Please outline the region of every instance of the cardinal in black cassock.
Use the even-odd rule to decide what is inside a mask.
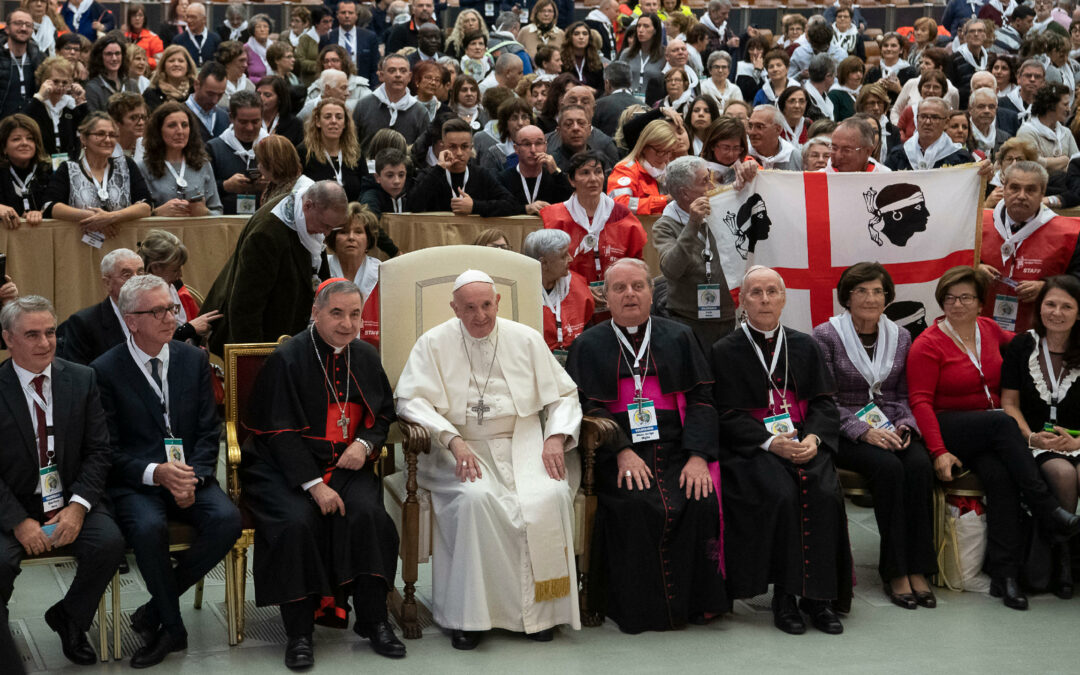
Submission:
[[[778,325],[784,302],[783,280],[772,270],[757,266],[748,273],[739,296],[750,320],[712,346],[711,356],[716,405],[720,416],[720,464],[724,479],[722,498],[725,516],[725,540],[728,589],[733,598],[749,598],[767,592],[769,583],[775,584],[773,606],[775,624],[783,631],[797,634],[806,631],[799,608],[808,613],[815,627],[832,634],[844,630],[834,611],[848,612],[852,595],[852,565],[842,493],[834,463],[839,431],[839,413],[831,396],[836,386],[813,337]],[[786,412],[796,433],[793,439],[783,439],[766,429],[765,420]],[[785,457],[792,440],[817,449],[809,461],[796,462]],[[802,598],[797,609],[794,595]]]
[[[354,338],[359,330],[361,299],[356,285],[344,280],[330,280],[321,285],[314,313],[315,323],[283,344],[267,359],[255,382],[245,423],[251,433],[242,448],[244,499],[255,520],[254,580],[257,605],[279,605],[290,642],[286,654],[286,664],[309,665],[314,617],[322,598],[345,597],[351,589],[356,615],[355,632],[371,639],[376,652],[388,656],[404,656],[404,649],[394,636],[387,619],[386,598],[395,578],[399,539],[394,525],[383,505],[380,480],[373,467],[395,416],[392,392],[375,348]],[[337,466],[348,449],[351,458],[365,458],[359,471]],[[344,509],[327,511],[320,499],[335,506],[327,487],[335,493]],[[322,602],[332,612],[332,603]]]
[[[619,425],[619,436],[597,450],[596,487],[599,503],[591,551],[589,609],[609,616],[627,633],[678,628],[730,611],[722,571],[722,517],[718,499],[717,414],[711,400],[712,385],[707,363],[691,330],[681,323],[648,315],[651,299],[646,269],[620,261],[609,270],[607,300],[614,319],[588,329],[572,343],[566,369],[578,385],[584,414],[612,419]],[[641,379],[641,396],[653,404],[658,438],[632,442],[631,415],[637,409],[635,371]],[[619,453],[627,449],[634,453],[620,464]],[[696,487],[688,499],[685,481]]]

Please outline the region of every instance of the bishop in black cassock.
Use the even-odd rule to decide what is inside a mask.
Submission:
[[[405,648],[394,635],[387,620],[386,598],[395,577],[399,541],[395,526],[383,506],[380,480],[373,467],[395,416],[392,392],[375,348],[356,339],[360,327],[361,293],[353,283],[341,279],[325,281],[315,299],[314,323],[279,347],[266,361],[255,382],[245,423],[251,433],[243,446],[244,499],[255,520],[254,579],[257,605],[279,605],[289,639],[285,665],[300,667],[313,664],[311,636],[320,599],[341,596],[350,589],[356,613],[355,632],[370,639],[375,652],[392,657],[405,656]]]
[[[779,317],[785,302],[783,280],[772,269],[756,266],[747,273],[740,295],[749,321],[713,345],[711,356],[715,387],[715,400],[720,416],[720,465],[724,477],[723,492],[728,589],[734,598],[752,597],[766,592],[770,583],[774,584],[773,607],[775,626],[795,635],[806,630],[799,608],[808,614],[816,628],[835,635],[844,629],[835,611],[849,612],[852,593],[852,565],[842,493],[834,463],[839,435],[839,412],[831,396],[836,386],[813,337],[781,326]],[[766,421],[785,414],[790,415],[787,434],[767,430]],[[794,596],[802,597],[797,608]]]
[[[612,419],[620,426],[617,437],[597,450],[596,482],[599,504],[591,551],[589,609],[608,615],[627,633],[678,628],[689,622],[698,623],[730,609],[722,573],[721,511],[714,483],[719,483],[717,425],[708,365],[690,329],[674,321],[650,316],[651,294],[647,269],[638,261],[619,261],[609,269],[607,298],[614,320],[593,326],[575,340],[569,352],[567,370],[578,385],[584,414]],[[654,439],[634,441],[631,421],[639,391],[635,374],[641,378],[640,396],[652,402],[657,427]]]

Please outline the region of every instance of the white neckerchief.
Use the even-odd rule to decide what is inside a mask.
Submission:
[[[968,64],[975,68],[976,71],[985,71],[988,59],[988,51],[984,48],[982,48],[980,59],[977,62],[969,47],[966,43],[961,45],[957,51]]]
[[[245,19],[239,27],[234,28],[230,25],[230,32],[228,40],[235,41],[239,41],[240,38],[243,31],[247,29],[249,25],[248,21]]]
[[[687,76],[689,83],[688,92],[695,90],[699,83],[699,79],[696,73],[689,63],[681,67],[683,71]],[[671,64],[666,64],[662,71],[666,75],[672,68]]]
[[[1018,116],[1021,122],[1027,120],[1030,116],[1030,111],[1031,105],[1024,102],[1021,96],[1019,86],[1006,93],[1006,97],[1014,104],[1018,111]]]
[[[899,58],[897,62],[893,66],[889,66],[882,62],[879,65],[883,79],[897,74],[904,69],[909,67],[911,65],[902,58]]]
[[[592,219],[588,218],[585,208],[580,204],[575,193],[565,203],[568,212],[576,224],[586,231],[586,234],[575,251],[574,257],[585,251],[593,251],[598,257],[599,245],[599,237],[614,207],[615,203],[613,199],[604,193],[600,193],[600,198]],[[596,263],[599,266],[599,258],[595,257]]]
[[[805,125],[806,117],[801,117],[796,127],[792,128],[785,118],[783,118],[783,130],[790,136],[789,140],[793,143],[798,143]]]
[[[778,164],[786,163],[790,158],[795,149],[795,145],[789,142],[780,136],[778,139],[779,147],[777,154],[770,157],[765,157],[755,150],[748,140],[748,144],[749,154],[762,162],[763,168],[768,169],[772,169]]]
[[[887,140],[890,134],[888,130],[888,126],[890,122],[888,116],[883,113],[879,119],[880,138],[879,149],[879,155],[878,160],[884,163],[888,150]]]
[[[108,198],[108,183],[111,164],[107,161],[102,179],[100,183],[91,170],[85,156],[79,161],[85,171],[88,178],[93,184],[99,198],[104,203]]]
[[[452,199],[458,196],[454,191],[454,187],[452,183],[452,175],[450,171],[444,169],[449,188],[450,188],[451,199]],[[466,166],[461,187],[462,192],[466,189],[469,178],[469,169],[467,164]]]
[[[535,183],[531,195],[528,186],[526,178],[521,172],[521,167],[520,163],[514,168],[517,171],[522,182],[523,190],[526,200],[526,204],[530,204],[536,201],[543,174],[543,168],[542,166],[540,172],[535,178]]]
[[[288,33],[288,38],[291,45],[294,49],[298,46],[300,37],[307,33],[307,30],[299,35],[294,34],[291,30]]]
[[[415,99],[407,90],[401,98],[396,102],[391,102],[386,93],[385,83],[376,88],[372,93],[378,100],[388,107],[390,115],[389,126],[393,127],[397,120],[398,113],[409,109],[415,103]]]
[[[775,92],[770,81],[766,81],[763,85],[761,89],[770,103],[775,104],[779,94]],[[780,94],[789,86],[799,86],[798,82],[790,78],[789,78],[786,83],[781,89]]]
[[[266,135],[272,135],[275,131],[280,119],[280,114],[276,114],[274,118],[268,126],[263,119],[262,126],[263,130],[268,134]]]
[[[47,98],[41,99],[53,124],[55,137],[59,135],[59,125],[62,112],[65,108],[70,109],[74,109],[76,104],[74,98],[65,93],[55,105]]]
[[[237,156],[244,160],[250,165],[255,159],[254,147],[268,135],[264,129],[260,128],[259,135],[252,145],[250,149],[245,149],[241,143],[236,139],[234,129],[231,124],[219,137]]]
[[[955,143],[944,133],[923,152],[919,144],[919,134],[917,130],[904,144],[904,150],[912,170],[926,170],[934,168],[936,163],[961,149],[961,145]]]
[[[242,74],[235,84],[226,78],[226,95],[231,97],[234,94],[239,91],[243,91],[248,89],[247,85],[251,84],[250,80],[247,78],[246,74]]]
[[[328,151],[324,150],[324,154],[335,176],[335,180],[339,185],[343,185],[342,175],[344,166],[343,163],[343,157],[341,149],[339,148],[336,159],[338,163],[336,169],[332,157]]]
[[[1048,127],[1039,120],[1036,116],[1032,115],[1025,123],[1038,136],[1054,143],[1055,156],[1060,156],[1065,154],[1065,148],[1068,142],[1068,134],[1071,133],[1069,129],[1060,123],[1055,123],[1054,128]]]
[[[641,159],[640,164],[641,168],[646,171],[647,174],[659,183],[660,179],[664,176],[665,168],[659,168],[652,166],[647,160]]]
[[[265,69],[269,71],[270,67],[267,58],[267,51],[268,45],[263,45],[252,35],[245,44],[261,60]]]
[[[197,117],[212,135],[216,122],[216,110],[212,108],[209,113],[205,112],[195,100],[194,94],[191,94],[185,102],[188,107]]]
[[[813,103],[823,115],[830,119],[834,118],[834,105],[831,99],[822,93],[808,81],[804,84],[803,88]]]
[[[977,319],[975,325],[975,336],[976,350],[973,354],[960,337],[958,333],[951,325],[947,319],[943,319],[939,324],[945,333],[960,343],[961,347],[978,372],[980,376],[988,402],[988,409],[993,408],[993,398],[988,386],[981,362],[981,335]]]
[[[834,23],[832,27],[833,36],[833,43],[837,45],[847,53],[853,53],[855,49],[858,33],[857,27],[853,21],[851,26],[846,30],[842,32],[837,29]]]
[[[317,45],[320,41],[320,37],[317,31],[314,26],[308,28],[301,35],[296,38],[297,44],[301,36],[306,35],[310,37]],[[290,36],[290,42],[292,39]]]
[[[996,230],[1003,240],[1001,251],[1003,267],[1010,265],[1009,261],[1014,258],[1023,242],[1056,215],[1054,211],[1044,205],[1040,209],[1038,213],[1014,234],[1011,227],[1014,222],[1005,210],[1005,203],[1003,199],[994,209],[993,221]],[[1011,266],[1009,272],[1010,276],[1012,272]]]
[[[32,38],[39,50],[44,54],[53,54],[55,50],[55,45],[56,27],[47,16],[43,16],[41,24],[34,24],[34,32]]]
[[[179,171],[175,170],[170,162],[166,161],[163,162],[169,172],[174,178],[178,187],[183,188],[187,187],[187,180],[184,178],[186,170],[186,158],[182,157]]]
[[[829,321],[838,334],[849,359],[869,385],[870,400],[881,393],[881,387],[892,371],[898,341],[898,326],[883,313],[878,320],[878,343],[871,360],[854,327],[853,321],[850,313],[845,311],[843,314],[831,317]]]
[[[835,82],[834,84],[830,89],[830,91],[842,91],[850,95],[854,101],[857,99],[861,88],[861,84],[859,88],[853,89]]]
[[[129,352],[141,372],[154,393],[160,400],[166,431],[169,436],[173,435],[171,427],[170,414],[168,379],[169,351],[169,344],[165,343],[157,355],[149,355],[142,351],[135,343],[133,337],[129,336],[126,342]],[[161,381],[161,387],[152,378],[150,362],[154,357],[160,361],[160,370],[158,374]]]
[[[426,161],[429,166],[435,166],[438,164],[438,160],[434,153],[433,147],[429,146],[426,157]]]
[[[30,206],[28,197],[30,193],[29,186],[32,182],[36,173],[37,164],[32,162],[31,170],[25,180],[20,179],[13,166],[9,165],[9,170],[13,183],[16,196],[22,198],[24,207],[24,211],[30,211]]]
[[[711,283],[711,274],[712,250],[710,245],[709,228],[705,227],[696,235],[699,240],[703,242],[702,256],[704,260],[706,275],[706,283]],[[681,208],[675,200],[671,200],[664,208],[662,215],[671,219],[684,226],[688,224],[691,215],[685,210]]]
[[[1050,387],[1050,420],[1051,424],[1057,425],[1057,405],[1062,397],[1066,395],[1071,385],[1064,376],[1066,368],[1064,362],[1059,373],[1054,372],[1047,338],[1040,338],[1033,329],[1028,331],[1041,346],[1047,373],[1047,380]]]
[[[550,292],[541,287],[543,303],[546,307],[552,311],[556,322],[557,342],[561,345],[563,341],[563,332],[561,318],[561,305],[569,293],[570,285],[571,275],[568,271],[568,273],[556,281],[554,287]]]
[[[755,68],[751,63],[745,61],[739,61],[736,66],[736,78],[741,77],[749,77],[753,79],[755,83],[761,82],[764,78],[764,70]]]
[[[649,347],[651,340],[651,332],[652,320],[651,315],[646,324],[642,341],[639,349],[635,352],[631,343],[622,333],[613,318],[610,320],[611,326],[621,344],[622,349],[626,350],[634,359],[631,371],[635,384],[636,397],[640,399],[643,391],[643,380],[641,363]],[[624,351],[623,356],[629,360]]]
[[[707,28],[722,38],[725,34],[727,29],[727,20],[718,26],[714,22],[707,11],[701,17],[700,22]]]
[[[324,234],[310,234],[306,227],[306,221],[303,210],[303,198],[310,187],[314,185],[314,181],[302,174],[297,180],[290,195],[280,201],[272,210],[272,214],[277,217],[290,229],[296,233],[301,244],[310,255],[313,270],[318,270],[321,264],[321,257],[323,248]]]
[[[701,152],[703,148],[703,141],[696,136],[691,137],[692,149],[692,156],[700,156]]]
[[[366,254],[352,281],[359,288],[365,304],[370,297],[379,278],[379,260]],[[345,277],[340,260],[335,255],[329,254],[327,258],[330,278]]]
[[[93,0],[83,0],[79,5],[75,6],[70,1],[66,4],[73,10],[72,22],[71,24],[77,33],[83,15],[93,6]]]
[[[1046,19],[1041,21],[1034,21],[1030,30],[1029,28],[1028,34],[1037,34],[1045,30],[1053,20],[1052,15]],[[970,5],[974,0],[968,0]]]
[[[988,154],[994,150],[996,143],[996,120],[992,120],[988,131],[985,135],[978,129],[977,125],[972,122],[970,126],[973,137],[975,139],[977,148],[986,151]]]
[[[1008,23],[1004,20],[1011,16],[1017,5],[1016,0],[1009,0],[1009,5],[1006,7],[1003,6],[1001,0],[990,0],[989,6],[997,10],[1002,16],[1003,23]]]
[[[769,408],[771,412],[774,406],[773,392],[775,392],[780,400],[784,400],[783,394],[773,381],[773,374],[777,366],[781,349],[785,339],[785,332],[783,326],[778,323],[778,328],[768,332],[762,332],[768,337],[773,331],[778,336],[771,364],[766,364],[763,352],[751,335],[747,321],[740,324],[743,331],[755,352],[763,368],[766,372],[770,387],[769,394]],[[787,388],[787,369],[789,364],[785,360],[785,373],[784,388]]]

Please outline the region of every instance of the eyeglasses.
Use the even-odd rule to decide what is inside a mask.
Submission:
[[[137,115],[128,115],[128,119],[134,122],[140,122],[148,120],[148,116],[144,114],[139,114]]]
[[[928,122],[943,121],[947,117],[939,115],[923,114],[919,114],[916,118],[920,121],[930,121]]]
[[[958,302],[963,306],[970,306],[977,300],[977,296],[972,294],[954,295],[948,294],[943,297],[942,304],[945,305],[950,305]]]
[[[861,146],[838,146],[832,143],[832,150],[835,154],[839,155],[858,152],[865,148]]]
[[[859,287],[851,291],[851,295],[861,298],[869,297],[878,298],[884,297],[885,293],[884,289],[880,288],[865,288]]]
[[[730,70],[730,66],[726,64],[715,64],[709,69],[712,70]]]
[[[133,315],[152,315],[155,320],[162,320],[168,315],[176,316],[182,307],[178,304],[172,304],[145,310],[127,312]]]
[[[114,140],[118,138],[118,134],[114,132],[99,131],[95,131],[88,134],[91,138],[99,139],[103,139]]]
[[[18,28],[27,28],[32,27],[32,22],[24,21],[13,21],[9,23],[10,26]]]
[[[780,289],[771,287],[766,289],[756,288],[751,290],[747,295],[751,299],[759,301],[764,298],[773,299],[780,297],[784,292]]]

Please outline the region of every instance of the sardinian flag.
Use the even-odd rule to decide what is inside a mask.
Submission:
[[[857,262],[878,261],[888,269],[897,287],[895,300],[886,310],[886,315],[916,335],[941,313],[933,296],[938,278],[950,267],[975,262],[976,236],[981,229],[981,182],[976,164],[924,171],[839,173],[762,171],[741,191],[723,187],[711,198],[710,235],[716,238],[727,283],[734,295],[749,264],[762,264],[779,270],[788,289],[783,324],[805,332],[841,311],[834,289],[843,270]]]

